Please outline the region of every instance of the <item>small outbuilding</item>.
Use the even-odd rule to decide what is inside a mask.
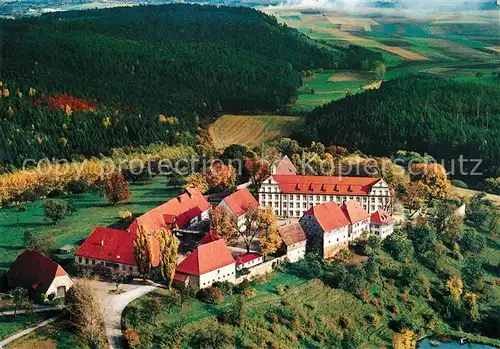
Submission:
[[[290,224],[281,225],[277,230],[283,242],[282,248],[286,253],[288,260],[292,263],[304,258],[306,251],[306,246],[307,240],[306,235],[304,231],[299,223],[294,223]]]
[[[26,288],[30,297],[36,301],[40,300],[43,293],[48,299],[52,299],[64,297],[69,288],[73,286],[73,282],[63,268],[58,263],[36,251],[27,249],[15,261],[6,275],[9,289],[20,287]]]

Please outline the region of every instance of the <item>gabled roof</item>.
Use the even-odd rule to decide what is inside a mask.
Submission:
[[[356,200],[349,200],[341,206],[341,208],[344,213],[346,217],[350,222],[352,224],[354,224],[365,219],[370,217],[369,213],[364,210],[359,204]]]
[[[286,175],[296,175],[297,170],[287,155],[285,155],[275,167],[273,171],[273,174]]]
[[[393,219],[388,213],[381,209],[377,210],[379,211],[374,212],[371,216],[371,222],[375,224],[387,224],[392,222],[394,220]]]
[[[281,237],[286,246],[301,242],[306,241],[306,235],[304,231],[299,223],[295,223],[291,224],[288,224],[278,227],[277,230],[278,233]]]
[[[380,178],[366,177],[324,176],[284,175],[275,174],[271,177],[278,183],[280,188],[283,193],[290,194],[298,193],[303,194],[341,195],[351,196],[358,195],[368,195],[372,187],[381,180]]]
[[[204,244],[219,240],[220,239],[222,238],[218,233],[213,230],[211,230],[200,239],[199,242],[200,244]]]
[[[185,258],[176,268],[176,272],[193,275],[202,275],[207,273],[232,264],[235,262],[225,243],[224,239],[220,239],[200,246]]]
[[[6,274],[8,282],[10,287],[15,287],[20,286],[29,289],[33,289],[40,293],[45,293],[52,283],[55,277],[68,275],[65,271],[59,264],[38,252],[31,250],[25,250],[14,262],[9,270]]]
[[[310,215],[314,216],[324,232],[336,229],[351,224],[347,218],[341,208],[335,202],[329,202],[315,206],[314,206],[304,213],[306,215]]]
[[[263,256],[262,255],[258,253],[251,252],[238,256],[236,259],[236,264],[241,265],[239,264],[244,264],[251,261],[259,258]]]
[[[78,257],[89,258],[108,261],[123,264],[136,266],[136,262],[134,252],[134,242],[136,238],[136,232],[130,232],[116,229],[101,227],[96,227],[74,254]],[[152,265],[156,267],[159,263],[159,244],[156,238],[152,237],[153,257]]]
[[[242,188],[223,199],[223,200],[232,212],[238,217],[244,215],[250,208],[255,207],[259,205],[257,201],[249,191],[247,188]]]
[[[185,193],[157,207],[150,210],[134,220],[134,222],[127,228],[132,232],[136,232],[141,225],[147,228],[150,233],[161,228],[170,228],[170,225],[175,224],[179,227],[182,227],[194,218],[210,208],[210,203],[206,200],[198,189],[194,188],[186,188]]]

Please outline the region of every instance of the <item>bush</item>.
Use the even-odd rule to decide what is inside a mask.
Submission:
[[[468,189],[468,187],[466,183],[460,180],[453,179],[455,180],[451,180],[452,185],[459,188]]]
[[[233,291],[233,292],[237,294],[241,294],[245,292],[244,291],[250,288],[250,282],[248,279],[244,279],[240,284],[234,286]]]
[[[215,287],[221,291],[224,296],[229,296],[233,294],[234,285],[227,281],[222,281],[224,282],[215,282],[213,285],[213,287]]]
[[[224,296],[222,292],[217,288],[213,287],[208,287],[210,288],[205,288],[200,290],[197,294],[197,298],[201,301],[210,304],[221,304],[224,300]]]
[[[73,194],[81,194],[86,192],[89,190],[89,186],[86,181],[74,179],[74,180],[69,181],[66,186],[67,191]]]
[[[135,348],[139,346],[140,344],[140,338],[138,334],[135,330],[131,329],[128,329],[123,332],[123,336],[127,342],[129,348]]]
[[[286,292],[285,288],[281,285],[276,285],[275,288],[277,294],[281,296],[283,296]]]
[[[124,210],[119,212],[120,219],[124,221],[131,221],[133,217],[133,214],[129,211],[128,210]]]
[[[256,295],[256,291],[254,289],[248,288],[249,289],[245,289],[241,294],[246,298],[250,298],[255,296]]]

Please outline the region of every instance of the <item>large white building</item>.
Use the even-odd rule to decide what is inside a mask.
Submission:
[[[365,211],[373,213],[380,209],[390,213],[392,209],[392,190],[383,179],[370,177],[341,177],[319,176],[310,176],[287,174],[273,174],[263,182],[259,190],[259,203],[261,207],[268,206],[273,208],[277,216],[285,218],[291,217],[300,218],[304,212],[316,205],[331,202],[341,205],[350,200],[356,200]]]

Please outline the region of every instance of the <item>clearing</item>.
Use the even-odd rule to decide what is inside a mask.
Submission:
[[[209,126],[208,131],[215,144],[218,149],[222,149],[232,144],[240,144],[251,148],[280,138],[289,136],[296,128],[301,126],[304,118],[295,116],[263,115],[224,115]]]
[[[481,192],[482,191],[478,191],[469,189],[459,188],[454,186],[451,188],[451,192],[457,195],[469,198]],[[487,192],[486,196],[488,199],[500,206],[500,197],[499,195],[489,194]]]

